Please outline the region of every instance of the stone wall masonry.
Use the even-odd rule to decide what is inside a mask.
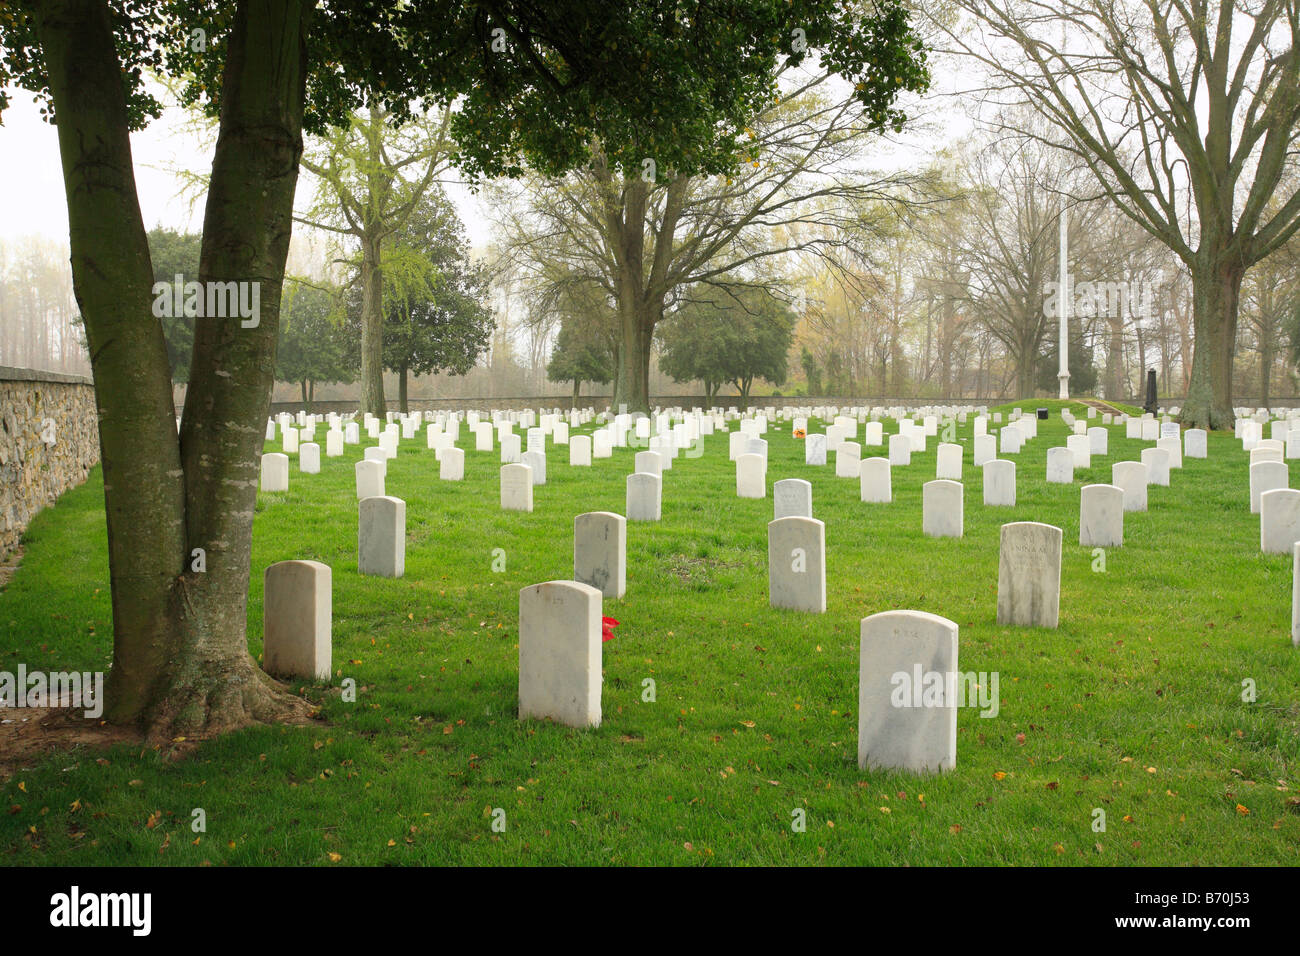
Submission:
[[[63,492],[84,482],[90,470],[98,463],[100,453],[94,388],[89,378],[0,367],[0,560],[8,557],[18,546],[21,536],[36,513],[53,503]]]

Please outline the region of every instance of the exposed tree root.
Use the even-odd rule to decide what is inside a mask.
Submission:
[[[185,669],[179,679],[174,680],[172,690],[153,709],[146,723],[146,738],[150,744],[210,738],[257,723],[278,723],[301,724],[311,721],[316,715],[316,706],[267,675],[253,663],[250,657],[232,666],[215,663]]]

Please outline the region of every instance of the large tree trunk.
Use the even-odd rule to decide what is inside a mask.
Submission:
[[[179,442],[175,429],[161,325],[148,319],[151,268],[133,180],[122,81],[109,17],[102,1],[68,0],[41,8],[40,29],[54,98],[67,193],[74,281],[91,344],[100,420],[114,613],[114,665],[110,674],[106,714],[111,721],[144,723],[154,739],[213,732],[308,709],[265,675],[248,654],[245,631],[252,525],[265,423],[269,409],[283,272],[288,246],[301,136],[308,3],[291,0],[239,6],[234,18],[222,83],[222,112],[205,217],[199,281],[259,282],[260,308],[257,325],[243,328],[239,317],[196,321],[192,366]],[[193,571],[189,556],[196,547],[206,551],[205,571]]]
[[[649,413],[649,376],[650,346],[658,311],[647,307],[633,294],[619,297],[619,317],[623,335],[617,379],[618,385],[610,405],[615,408],[625,403],[629,412],[640,411]]]
[[[362,303],[361,381],[362,389],[361,410],[382,419],[386,416],[383,375],[383,319],[381,249],[378,241],[363,238],[361,243],[362,255],[361,277],[362,287]]]
[[[1235,418],[1232,400],[1232,383],[1240,288],[1245,269],[1226,257],[1207,254],[1199,257],[1192,271],[1194,348],[1191,380],[1181,416],[1184,426],[1212,429],[1232,429]]]
[[[404,364],[399,370],[399,405],[400,411],[404,414],[409,414],[408,407],[408,368]]]
[[[612,385],[611,394],[616,402],[620,392],[622,377],[622,350],[621,345],[615,345],[613,352],[613,364]]]
[[[1025,343],[1016,357],[1016,379],[1018,395],[1014,397],[1019,400],[1025,400],[1032,399],[1036,392],[1036,349]]]
[[[306,33],[313,4],[308,0],[240,4],[231,33],[222,80],[222,110],[204,220],[200,281],[256,281],[261,289],[259,323],[250,329],[233,320],[200,322],[196,328],[190,381],[181,433],[189,545],[207,549],[207,572],[183,577],[179,646],[173,657],[164,694],[150,706],[154,732],[216,732],[254,721],[307,712],[306,704],[266,677],[249,655],[245,633],[253,516],[258,488],[263,431],[270,405],[284,269],[290,242],[294,198],[301,152],[306,66]]]
[[[161,323],[150,315],[152,265],[136,192],[120,63],[115,56],[115,37],[106,4],[97,0],[65,0],[37,5],[35,23],[48,72],[66,194],[74,291],[86,331],[95,385],[104,486],[114,633],[114,658],[108,681],[106,718],[118,722],[135,719],[159,693],[164,669],[176,644],[174,592],[186,565],[185,497],[165,341]]]

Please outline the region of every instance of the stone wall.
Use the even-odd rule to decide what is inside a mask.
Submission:
[[[98,463],[100,453],[93,385],[89,378],[0,367],[0,560],[11,554],[32,517],[66,490],[83,482],[91,468]]]

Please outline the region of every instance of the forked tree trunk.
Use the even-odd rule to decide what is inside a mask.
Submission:
[[[205,217],[199,281],[260,282],[258,325],[244,329],[239,318],[198,320],[180,437],[174,427],[166,352],[160,322],[149,319],[151,265],[134,185],[120,65],[107,8],[95,0],[63,0],[41,6],[37,23],[50,74],[68,201],[74,285],[90,341],[100,419],[114,620],[114,664],[108,681],[106,715],[112,722],[144,724],[154,739],[222,731],[251,722],[307,712],[307,703],[290,695],[260,670],[248,653],[245,630],[252,529],[265,421],[269,411],[281,290],[301,145],[306,29],[311,3],[288,0],[238,6],[230,34],[222,82],[222,112]],[[206,551],[204,572],[191,571],[194,548]]]

